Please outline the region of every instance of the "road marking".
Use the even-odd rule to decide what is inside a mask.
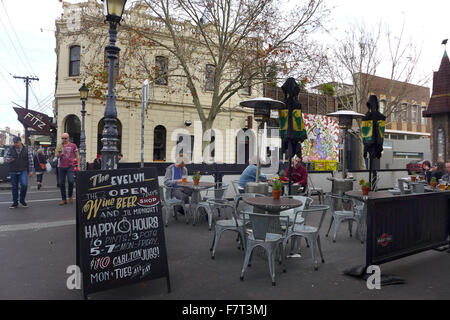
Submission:
[[[47,199],[33,200],[26,200],[27,203],[40,202],[59,201],[57,200],[61,201],[61,198],[55,198],[51,199]],[[12,201],[8,201],[6,202],[0,202],[0,204],[11,204]],[[75,201],[75,198],[74,199]]]
[[[59,188],[54,190],[46,191],[27,191],[27,196],[28,194],[41,193],[45,193],[56,192],[60,192]],[[0,193],[0,195],[11,195],[11,190],[10,192],[4,193]]]
[[[0,232],[17,231],[31,230],[38,229],[57,227],[72,225],[75,225],[76,221],[74,220],[62,220],[64,221],[59,221],[43,223],[38,223],[20,224],[8,225],[0,226]]]

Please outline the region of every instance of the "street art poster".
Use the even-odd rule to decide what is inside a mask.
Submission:
[[[310,114],[304,113],[303,116],[308,138],[302,144],[303,161],[308,162],[322,160],[338,160],[339,127],[337,118],[314,114]]]

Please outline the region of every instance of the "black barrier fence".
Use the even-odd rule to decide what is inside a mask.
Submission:
[[[198,164],[189,164],[185,166],[191,174],[195,172],[200,171],[202,175],[210,175],[214,176],[216,182],[221,182],[224,175],[240,175],[248,165],[246,164],[215,164],[200,163]],[[166,168],[172,164],[167,162],[151,162],[147,163],[144,163],[144,167],[156,167],[159,176],[164,176]],[[141,164],[137,162],[135,163],[118,163],[118,169],[133,168],[139,168]],[[382,169],[376,171],[378,172],[406,172],[409,170],[405,169]],[[308,171],[308,174],[333,174],[333,171]],[[369,170],[349,170],[346,172],[357,173],[369,173]],[[286,170],[288,166],[287,162],[284,164],[280,164],[279,170]],[[261,165],[264,168],[271,167],[268,165]]]
[[[431,249],[450,244],[450,191],[395,196],[385,193],[380,193],[371,197],[367,200],[367,232],[366,265],[380,264],[395,260]]]

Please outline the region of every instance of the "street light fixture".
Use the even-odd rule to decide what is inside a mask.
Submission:
[[[85,116],[86,112],[85,108],[85,104],[88,99],[88,96],[89,90],[86,86],[84,82],[82,86],[79,90],[80,94],[80,99],[82,102],[82,108],[81,112],[82,118],[82,123],[80,139],[80,162],[81,169],[82,171],[86,170],[86,147],[85,126]]]
[[[114,21],[119,24],[121,20],[125,5],[127,0],[106,0],[107,15],[106,18],[107,21]]]
[[[102,133],[103,137],[102,139],[103,147],[101,151],[102,156],[101,169],[106,170],[117,169],[118,157],[119,152],[117,148],[118,136],[117,125],[117,118],[116,99],[114,91],[114,70],[115,62],[118,58],[119,48],[115,45],[117,37],[117,27],[120,23],[127,0],[105,0],[106,12],[107,12],[106,19],[109,23],[109,31],[110,41],[109,45],[104,48],[109,61],[108,72],[108,92],[106,106],[104,116],[104,128]]]

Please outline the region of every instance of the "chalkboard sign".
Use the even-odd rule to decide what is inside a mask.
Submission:
[[[83,285],[84,295],[114,288],[125,285],[158,278],[166,277],[169,293],[170,284],[164,233],[164,226],[162,218],[157,172],[155,168],[84,171],[77,172],[77,262],[80,266],[83,277]]]

